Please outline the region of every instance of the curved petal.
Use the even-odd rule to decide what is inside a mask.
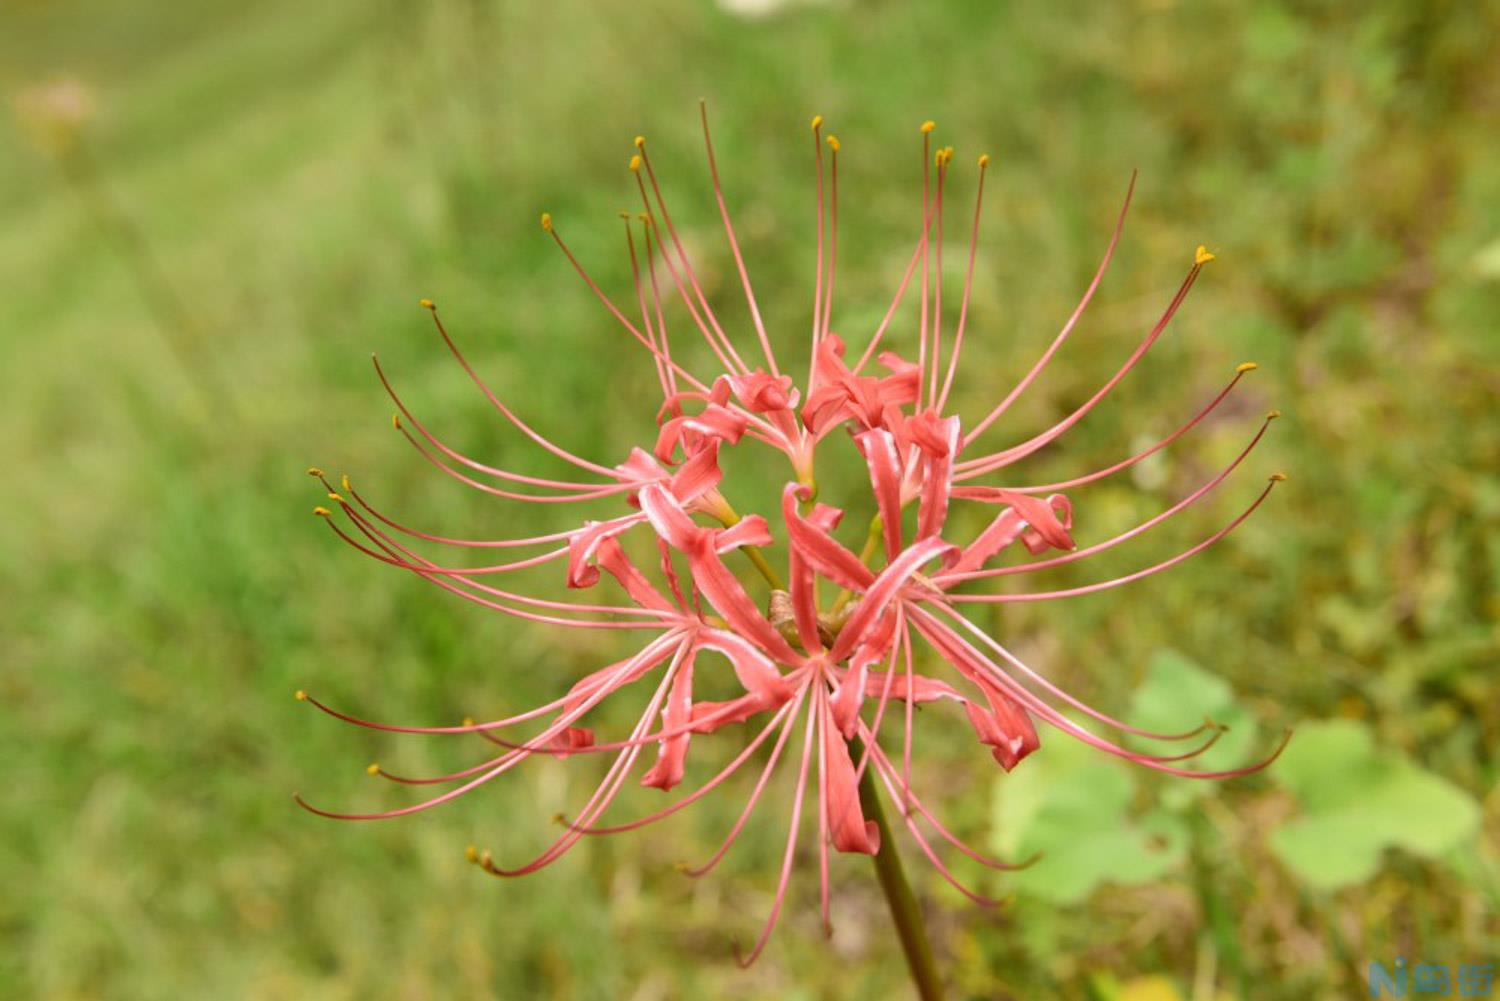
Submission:
[[[865,458],[881,519],[887,558],[892,560],[901,549],[901,489],[902,467],[894,436],[884,428],[861,431],[853,437],[856,446]]]
[[[814,569],[840,586],[863,593],[873,582],[874,574],[856,555],[833,539],[829,529],[822,528],[801,516],[797,510],[797,501],[810,496],[810,489],[795,483],[788,483],[783,490],[782,507],[790,544]]]

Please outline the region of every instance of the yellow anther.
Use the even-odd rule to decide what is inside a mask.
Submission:
[[[486,848],[480,855],[478,864],[488,871],[493,869],[493,864],[491,852]]]
[[[400,431],[402,427],[399,413],[393,413],[391,419],[393,428]]]
[[[547,232],[552,232],[553,225],[551,215],[547,212],[542,212],[540,221],[542,229]]]
[[[1236,371],[1237,374],[1243,374],[1255,370],[1259,367],[1257,363],[1251,362],[1245,362],[1237,366]]]
[[[978,159],[978,166],[982,169],[986,168],[989,164],[990,160],[990,154],[982,154]]]
[[[367,766],[366,771],[368,775],[375,776],[381,773],[380,765],[373,762]]]
[[[323,470],[319,467],[311,466],[306,471],[309,476],[318,477],[322,477],[324,474]]]
[[[331,516],[332,512],[328,508],[321,506],[317,506],[312,510],[315,516],[327,518]]]
[[[629,169],[633,172],[638,172],[641,168],[643,160],[640,154],[634,154],[629,161]]]
[[[337,503],[343,503],[344,499],[341,495],[335,492],[328,492],[328,499]]]
[[[823,122],[823,116],[819,115],[814,115],[811,120],[811,129],[816,132],[821,126]]]
[[[1287,480],[1287,475],[1279,472],[1271,475],[1268,479],[1272,482],[1282,482]]]
[[[827,143],[834,153],[840,152],[841,147],[841,143],[839,139],[836,135],[830,135],[827,139]]]
[[[296,700],[301,701],[305,701],[309,698],[307,694],[304,690],[298,689],[295,693]]]
[[[419,299],[419,307],[430,310],[435,310],[435,303],[430,298]]]
[[[473,864],[477,864],[479,860],[479,851],[473,844],[466,846],[465,855],[467,861]]]
[[[1274,409],[1267,412],[1265,419],[1269,421],[1277,419],[1282,416],[1279,410]]]
[[[1196,248],[1195,255],[1195,264],[1200,266],[1216,259],[1216,255],[1209,251],[1205,245],[1200,245]]]
[[[644,136],[638,135],[633,140],[634,146],[639,149],[643,149],[646,140]]]
[[[922,123],[920,130],[923,134],[930,134],[936,127],[935,121],[927,120]]]
[[[551,822],[559,826],[566,827],[569,825],[566,816],[560,812],[555,812],[551,818]]]
[[[945,162],[945,150],[939,148],[934,155],[934,162],[936,167],[940,168],[944,166]]]
[[[642,212],[638,214],[639,219],[645,224],[649,226],[651,222],[651,215],[647,212]]]
[[[473,717],[465,716],[462,721],[462,726],[467,727],[473,727],[475,724]]]
[[[346,491],[352,491],[349,478],[347,474],[342,474],[341,481],[342,488]]]

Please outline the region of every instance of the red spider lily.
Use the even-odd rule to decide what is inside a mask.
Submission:
[[[480,735],[499,749],[492,757],[452,774],[416,778],[371,771],[398,783],[449,788],[411,805],[372,814],[316,813],[346,819],[379,819],[420,812],[481,786],[537,754],[608,754],[613,761],[600,784],[552,844],[532,860],[509,869],[471,848],[470,857],[495,876],[514,876],[544,868],[584,837],[637,829],[683,809],[717,788],[770,745],[741,814],[697,876],[717,865],[743,829],[800,724],[802,735],[785,851],[771,912],[747,962],[762,951],[784,902],[814,763],[822,913],[828,922],[829,851],[876,854],[881,832],[862,810],[859,787],[868,771],[894,800],[911,838],[944,878],[975,901],[988,902],[959,879],[939,854],[937,841],[990,868],[1009,869],[956,837],[913,790],[910,778],[916,704],[954,702],[999,765],[1009,771],[1040,746],[1039,722],[1137,764],[1175,775],[1216,779],[1253,772],[1271,761],[1218,772],[1187,767],[1221,732],[1212,722],[1178,733],[1154,733],[1112,718],[1053,685],[966,617],[964,605],[1052,600],[1101,591],[1168,569],[1226,536],[1266,499],[1278,474],[1234,520],[1172,558],[1119,578],[1063,590],[975,594],[965,584],[1069,564],[1128,541],[1184,510],[1221,484],[1263,438],[1274,411],[1227,467],[1166,509],[1119,535],[1077,547],[1069,491],[1125,470],[1180,438],[1207,418],[1255,365],[1241,365],[1224,388],[1164,440],[1109,467],[1057,483],[1021,485],[981,482],[1051,443],[1090,412],[1162,336],[1212,254],[1202,248],[1161,316],[1103,387],[1056,425],[1020,443],[998,449],[979,442],[1059,351],[1096,292],[1118,244],[1134,180],[1094,277],[1057,337],[1014,389],[970,428],[946,409],[966,332],[987,160],[981,156],[965,278],[946,360],[940,281],[944,190],[954,154],[930,148],[931,122],[922,126],[924,175],[917,240],[885,315],[851,365],[831,323],[837,240],[838,139],[821,137],[821,118],[812,121],[817,183],[817,252],[807,384],[799,391],[774,355],[723,195],[705,114],[702,124],[717,205],[754,327],[759,355],[748,362],[721,325],[673,223],[643,138],[630,162],[644,211],[625,222],[635,304],[617,305],[576,259],[548,214],[541,223],[593,294],[651,358],[662,394],[655,445],[613,466],[584,459],[549,441],[506,406],[468,364],[431,302],[424,300],[442,340],[506,422],[576,471],[567,481],[524,475],[484,464],[448,447],[409,411],[376,361],[378,375],[397,406],[396,428],[437,468],[476,489],[511,500],[558,505],[618,497],[625,511],[546,535],[493,541],[452,538],[410,528],[379,511],[344,479],[338,490],[314,469],[347,521],[317,508],[345,543],[476,603],[527,620],[585,629],[638,630],[650,634],[638,652],[584,677],[552,702],[506,718],[448,726],[395,726],[354,718],[298,693],[328,714],[364,727],[403,733]],[[866,461],[876,512],[863,553],[847,548],[834,537],[844,511],[814,499],[817,445],[842,426]],[[753,721],[759,732],[727,765],[692,791],[646,817],[622,823],[602,819],[646,751],[656,753],[637,781],[667,792],[683,781],[693,738]],[[741,517],[725,496],[719,453],[748,439],[780,451],[791,461],[777,526],[759,513]],[[586,591],[608,574],[624,596],[604,603],[534,597],[490,583],[502,574],[551,562],[563,565],[566,586]],[[625,737],[601,742],[586,722],[596,706],[648,676],[655,685],[634,728]],[[721,370],[709,376],[686,368],[668,340],[665,303],[674,293]],[[896,310],[915,285],[918,301],[916,363],[882,349]],[[423,542],[468,549],[519,549],[538,554],[483,566],[451,566],[419,553]],[[695,700],[695,674],[721,670],[726,662],[742,694],[722,702]],[[973,537],[954,538],[948,514],[956,501],[987,505],[994,514]],[[1184,753],[1147,753],[1095,732],[1093,724],[1152,742],[1197,741]],[[746,554],[770,586],[759,598],[726,563],[732,550]],[[641,562],[620,543],[626,535],[653,536],[658,559]],[[914,671],[919,644],[952,672],[948,681]],[[882,728],[893,701],[902,707],[899,759]],[[779,536],[789,552],[784,581],[763,553]],[[1041,560],[995,565],[1018,545]],[[535,720],[541,728],[525,737],[500,736]],[[916,504],[915,532],[903,530],[903,511]]]

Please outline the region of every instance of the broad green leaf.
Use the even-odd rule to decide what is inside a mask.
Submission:
[[[1129,810],[1135,782],[1126,765],[1076,741],[1058,735],[997,783],[994,844],[999,853],[1018,861],[1040,852],[1042,857],[1029,868],[1010,875],[1015,889],[1059,903],[1080,901],[1104,882],[1137,883],[1156,879],[1177,864],[1184,854],[1186,835],[1179,819],[1159,810],[1133,822]]]
[[[1164,650],[1153,659],[1144,682],[1135,690],[1129,722],[1139,727],[1165,733],[1184,732],[1209,719],[1228,728],[1208,751],[1191,762],[1192,767],[1207,769],[1227,769],[1245,763],[1257,739],[1251,716],[1236,704],[1232,686],[1176,651]],[[1185,780],[1168,784],[1162,792],[1163,804],[1178,810],[1187,807],[1194,799],[1215,789],[1213,782]],[[1156,753],[1179,746],[1175,744],[1131,738],[1131,747]]]
[[[1311,887],[1331,889],[1363,881],[1377,872],[1383,850],[1397,846],[1428,858],[1441,856],[1473,836],[1479,821],[1479,807],[1467,793],[1444,778],[1422,769],[1397,752],[1377,750],[1368,727],[1356,721],[1340,720],[1303,725],[1271,773],[1292,791],[1302,807],[1301,815],[1272,833],[1271,846],[1281,860]]]

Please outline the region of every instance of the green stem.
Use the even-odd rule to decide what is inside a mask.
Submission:
[[[880,836],[880,850],[873,858],[879,882],[890,909],[918,997],[923,1001],[943,1001],[944,989],[938,973],[920,909],[905,875],[875,784],[872,768],[867,768],[861,780],[859,790],[861,805],[866,817],[876,823]]]
[[[741,548],[752,564],[761,574],[770,586],[776,590],[785,590],[786,586],[777,573],[757,547],[746,546]]]
[[[786,586],[776,571],[769,563],[757,547],[745,546],[740,548],[755,568],[774,590],[786,590]],[[714,516],[727,528],[731,527],[741,521],[741,517],[728,502],[722,500],[723,510]]]

